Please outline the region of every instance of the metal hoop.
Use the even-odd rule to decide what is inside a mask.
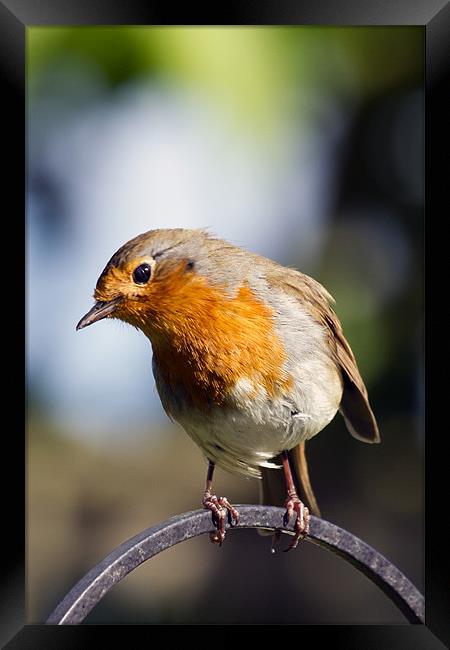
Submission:
[[[204,510],[197,510],[176,516],[141,532],[118,547],[85,575],[64,598],[48,618],[46,624],[79,624],[114,585],[148,559],[178,543],[214,530],[210,513]],[[310,533],[306,540],[338,555],[353,565],[377,585],[397,606],[411,623],[424,623],[424,597],[402,573],[384,557],[367,544],[347,531],[323,519],[311,517]],[[239,505],[240,528],[256,528],[277,529],[287,534],[293,534],[292,527],[282,527],[284,510],[276,507],[248,505]]]

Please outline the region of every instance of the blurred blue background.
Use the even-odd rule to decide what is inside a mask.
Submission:
[[[204,477],[204,460],[182,431],[166,419],[154,386],[149,342],[133,329],[112,320],[75,334],[76,321],[90,308],[95,281],[110,257],[125,241],[148,229],[164,227],[209,227],[216,235],[310,274],[324,284],[337,301],[336,310],[355,353],[380,424],[382,444],[375,449],[352,441],[339,417],[310,444],[311,472],[325,517],[352,530],[392,559],[421,588],[422,574],[422,229],[423,207],[423,32],[421,28],[235,28],[35,28],[27,28],[28,171],[27,194],[27,342],[29,498],[29,620],[41,620],[79,577],[120,542],[148,525],[199,505]],[[300,564],[285,557],[274,564],[262,539],[240,531],[218,553],[243,571],[248,565],[244,551],[262,550],[253,570],[270,576],[268,593],[282,589],[287,599],[262,607],[257,579],[251,607],[229,600],[227,588],[216,613],[205,613],[203,601],[217,578],[217,550],[204,539],[191,541],[127,580],[90,615],[93,622],[402,622],[397,610],[357,577],[305,544],[299,551],[316,566],[303,607],[290,607],[287,603],[301,600],[298,582],[285,576]],[[258,483],[222,476],[217,479],[233,502],[257,501]],[[330,571],[344,572],[349,601],[337,603],[329,584]],[[190,608],[180,603],[181,591],[196,593]],[[184,575],[166,568],[190,565]],[[199,569],[199,556],[210,558]],[[149,601],[147,578],[154,594]]]

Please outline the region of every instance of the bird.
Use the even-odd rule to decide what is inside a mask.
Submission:
[[[304,444],[328,425],[339,411],[348,430],[356,439],[368,443],[380,443],[379,431],[356,360],[332,306],[334,299],[320,283],[303,273],[218,238],[205,229],[152,229],[128,241],[115,252],[98,278],[94,293],[95,304],[76,325],[77,331],[105,318],[119,319],[142,331],[152,345],[152,369],[161,403],[169,418],[179,423],[201,450],[208,464],[202,504],[211,514],[215,529],[210,540],[222,546],[227,520],[231,528],[239,523],[239,512],[226,498],[215,495],[212,486],[215,466],[233,473],[261,480],[261,502],[267,505],[279,505],[284,497],[284,527],[293,519],[293,538],[287,550],[294,548],[309,532],[311,513],[321,515],[310,481]],[[299,491],[308,503],[300,500]]]

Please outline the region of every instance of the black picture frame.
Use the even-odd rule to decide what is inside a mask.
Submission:
[[[448,63],[450,8],[446,0],[352,0],[280,1],[274,4],[267,1],[228,3],[220,18],[218,7],[215,12],[190,6],[181,9],[130,0],[0,0],[0,63],[4,116],[3,159],[6,163],[2,192],[7,210],[3,227],[8,229],[2,248],[3,263],[15,274],[21,263],[16,252],[24,238],[26,133],[25,128],[25,29],[33,25],[163,25],[167,24],[218,25],[244,24],[277,25],[285,24],[367,26],[411,25],[422,26],[425,32],[426,96],[426,212],[424,223],[426,262],[430,262],[430,246],[433,239],[431,221],[435,215],[439,192],[445,190],[438,180],[442,171],[440,155],[445,148],[439,119],[440,109],[445,100],[444,81]],[[349,649],[441,648],[450,643],[448,586],[444,564],[448,564],[442,533],[443,524],[435,506],[446,487],[445,451],[439,447],[446,442],[445,430],[434,432],[442,435],[427,436],[426,448],[426,550],[425,565],[426,625],[407,626],[302,626],[302,630],[283,630],[280,641],[285,642],[292,631],[297,644],[332,642],[334,646]],[[14,470],[7,475],[4,467],[6,484],[2,493],[3,540],[6,545],[3,556],[4,577],[0,586],[0,624],[6,634],[7,648],[85,648],[95,638],[95,644],[104,643],[105,626],[54,627],[41,625],[25,625],[17,631],[17,623],[25,619],[25,466],[26,450],[20,404],[15,409],[8,403],[11,419],[4,419],[3,457]],[[3,341],[24,332],[23,299],[15,281],[14,297],[8,295],[7,314],[14,313],[13,318],[3,319],[8,328]],[[17,351],[3,368],[10,386],[19,387],[24,358],[23,339],[18,342]],[[185,636],[193,629],[195,642],[216,643],[219,637],[231,643],[238,633],[218,632],[206,628],[207,636],[202,637],[200,626],[177,627]],[[123,627],[127,646],[132,647],[131,635],[140,635],[139,643],[151,642],[154,638],[151,626]],[[427,320],[426,359],[431,358],[432,319]],[[426,310],[430,310],[434,294],[427,277]],[[120,643],[120,626],[113,626],[115,642]],[[425,427],[430,428],[428,408]],[[430,368],[427,360],[427,386]],[[441,461],[442,473],[437,469]]]

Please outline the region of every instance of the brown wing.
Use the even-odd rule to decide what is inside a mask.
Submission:
[[[344,336],[340,322],[330,305],[334,300],[323,286],[308,276],[292,269],[278,267],[270,278],[270,282],[295,295],[314,318],[323,324],[329,335],[329,344],[332,355],[342,371],[344,388],[340,409],[349,432],[356,438],[365,442],[380,442],[378,427],[368,399],[368,394],[352,351]]]

